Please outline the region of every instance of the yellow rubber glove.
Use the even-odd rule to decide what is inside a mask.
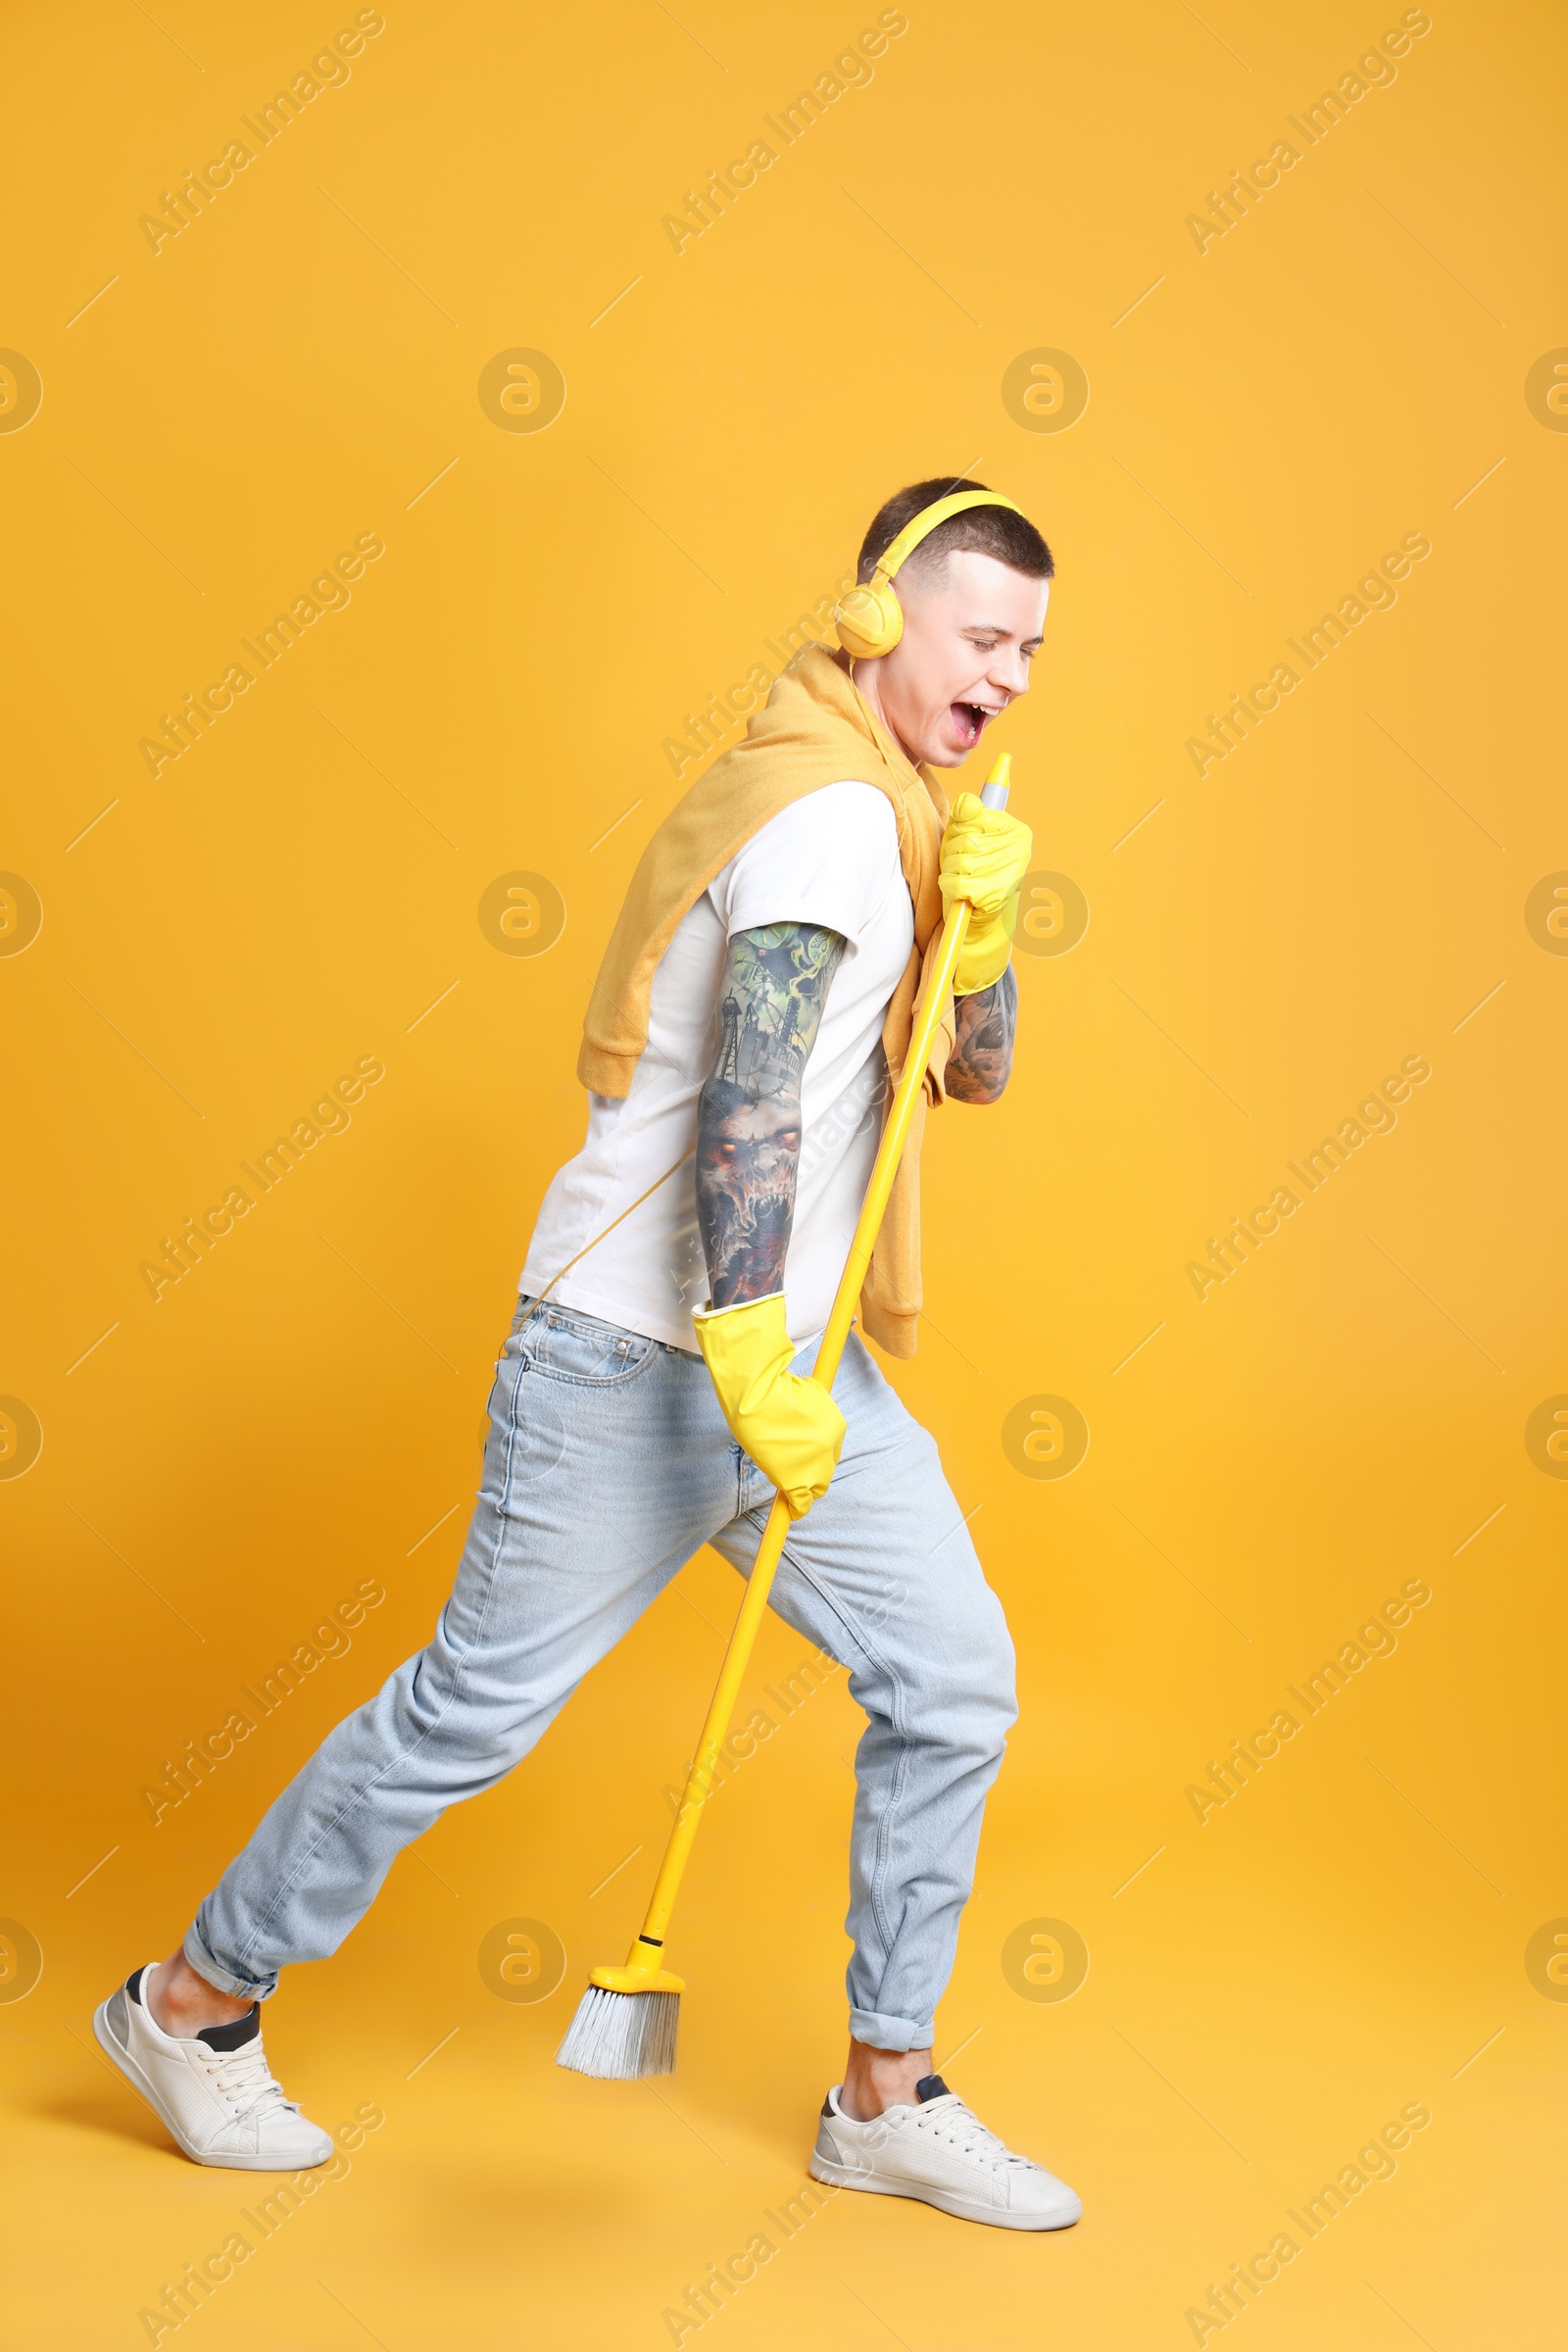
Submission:
[[[1010,957],[1019,893],[1032,854],[1032,829],[1005,810],[986,808],[977,795],[964,791],[956,799],[941,844],[940,884],[946,914],[957,899],[968,898],[974,910],[955,973],[955,996],[970,995],[991,986],[1000,978]]]
[[[787,1328],[783,1291],[722,1310],[693,1312],[697,1338],[732,1436],[762,1472],[784,1494],[792,1520],[803,1516],[828,1488],[842,1446],[846,1424],[829,1392],[813,1380],[793,1374],[789,1368],[795,1352]]]

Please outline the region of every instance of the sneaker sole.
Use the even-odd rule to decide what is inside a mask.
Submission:
[[[130,2051],[118,2041],[109,2023],[107,1999],[93,2014],[92,2029],[99,2047],[155,2113],[189,2161],[213,2169],[288,2172],[309,2170],[328,2161],[332,2151],[313,2159],[281,2159],[226,2152],[220,2156],[206,2154],[192,2144]]]
[[[1073,2227],[1081,2215],[1065,2216],[1058,2220],[1036,2217],[963,2199],[947,2190],[912,2182],[900,2182],[834,2163],[813,2152],[807,2169],[811,2178],[827,2185],[922,2201],[952,2217],[993,2227],[1039,2232]]]

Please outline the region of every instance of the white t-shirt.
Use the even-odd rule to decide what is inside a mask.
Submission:
[[[895,813],[885,793],[860,781],[842,781],[811,792],[769,820],[723,869],[684,917],[653,977],[647,1045],[624,1100],[590,1094],[587,1143],[553,1180],[542,1204],[520,1280],[522,1293],[536,1295],[689,1150],[697,1136],[697,1101],[716,1050],[718,988],[728,941],[739,932],[790,921],[830,928],[848,943],[828,992],[819,1030],[804,1071],[802,1147],[785,1282],[790,1335],[801,1346],[824,1328],[880,1139],[886,1071],[881,1033],[889,1002],[906,967],[913,937],[912,909],[899,853]],[[694,1159],[689,1159],[552,1288],[550,1298],[696,1353],[691,1312],[709,1301],[710,1284],[698,1221]]]

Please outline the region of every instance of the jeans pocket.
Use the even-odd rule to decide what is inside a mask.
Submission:
[[[514,1325],[515,1348],[532,1374],[570,1385],[599,1389],[616,1386],[635,1377],[659,1351],[660,1343],[594,1317],[547,1305],[536,1305]]]

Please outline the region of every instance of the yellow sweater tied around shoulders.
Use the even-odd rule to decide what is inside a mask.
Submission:
[[[586,1014],[577,1076],[593,1092],[615,1099],[626,1098],[647,1040],[653,977],[680,922],[721,870],[764,824],[794,802],[831,783],[856,779],[884,792],[894,808],[902,866],[913,908],[914,946],[886,1014],[882,1036],[891,1086],[901,1074],[944,914],[938,865],[949,802],[933,770],[912,764],[827,650],[811,645],[782,673],[741,742],[721,755],[659,825],[638,863],[600,969]],[[954,1034],[951,1003],[936,1036],[916,1110],[860,1298],[860,1317],[869,1337],[896,1358],[914,1355],[920,1304],[918,1155],[927,1103],[945,1100],[945,1071]]]

